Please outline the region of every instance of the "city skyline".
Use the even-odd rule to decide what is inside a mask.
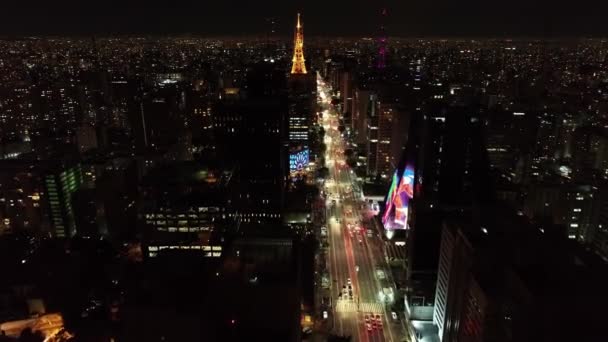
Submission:
[[[12,4],[8,16],[0,14],[0,120],[0,331],[0,342],[242,342],[465,342],[608,341],[604,312],[608,305],[608,98],[608,39],[586,39],[583,33],[603,34],[603,25],[583,0],[574,9],[545,1],[490,4],[475,0],[453,3],[442,0],[424,2],[368,2],[248,3],[237,1],[206,4],[181,1],[161,5],[107,0],[89,8],[74,1],[36,6]],[[441,32],[453,38],[408,38],[415,32]],[[516,33],[541,34],[542,38],[512,38]]]

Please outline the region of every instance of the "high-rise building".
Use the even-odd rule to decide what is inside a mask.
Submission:
[[[249,206],[245,210],[257,213],[261,210],[280,212],[283,204],[285,187],[288,175],[288,154],[289,142],[287,136],[288,127],[287,120],[289,108],[285,72],[274,63],[264,62],[255,65],[249,69],[246,85],[247,94],[237,99],[223,99],[217,102],[212,109],[213,131],[217,155],[226,155],[239,165],[239,181],[242,193],[249,201]]]
[[[452,318],[459,316],[464,302],[464,298],[454,294],[465,292],[468,280],[466,277],[473,261],[473,250],[471,245],[467,238],[458,228],[459,227],[451,222],[447,223],[444,222],[441,238],[438,270],[433,319],[434,324],[438,327],[439,336],[449,341],[448,332],[457,331],[457,326],[459,322]]]
[[[507,111],[491,110],[488,114],[487,122],[485,129],[486,147],[490,163],[490,167],[498,171],[500,175],[513,182],[518,182],[521,180],[515,177],[517,164],[522,158],[522,156],[529,155],[534,147],[538,128],[538,120],[534,113],[519,111]]]
[[[561,236],[531,227],[523,216],[517,215],[506,208],[504,202],[494,207],[483,207],[472,220],[450,219],[444,221],[440,250],[440,256],[433,322],[438,326],[439,340],[443,342],[478,341],[533,341],[538,340],[605,339],[606,332],[596,325],[596,313],[601,311],[606,302],[604,295],[594,300],[606,285],[605,266],[594,256]],[[585,321],[591,327],[583,332],[579,325]],[[563,309],[571,314],[568,318],[563,317]]]
[[[582,242],[590,240],[590,232],[593,228],[593,211],[597,193],[593,186],[578,184],[580,185],[572,184],[567,185],[556,183],[536,183],[530,185],[529,192],[524,204],[524,211],[526,215],[540,226],[544,224],[555,225],[560,226],[568,238],[578,240]]]
[[[573,163],[572,167],[573,175],[578,181],[593,181],[599,179],[604,179],[608,178],[608,135],[601,129],[590,127],[582,127],[575,130],[572,135],[573,143],[571,144],[572,158]]]
[[[367,140],[368,114],[369,107],[370,101],[370,91],[357,86],[353,93],[353,112],[352,119],[354,138],[357,144],[365,144]]]
[[[290,167],[289,171],[293,174],[301,171],[309,164],[310,148],[310,132],[312,128],[315,110],[316,96],[316,80],[313,74],[293,74],[289,76],[288,85],[288,100],[289,104],[288,117],[288,133],[289,147]],[[292,160],[297,158],[297,163],[293,165]]]
[[[465,218],[470,217],[474,203],[491,200],[489,183],[484,176],[485,168],[483,144],[481,140],[479,120],[474,106],[455,105],[439,102],[427,106],[412,116],[407,144],[401,165],[405,164],[406,171],[410,169],[407,183],[412,189],[409,201],[405,207],[405,223],[402,227],[407,229],[406,258],[406,276],[408,284],[406,294],[409,307],[432,307],[436,300],[437,273],[442,220],[447,217]],[[427,312],[412,309],[411,312]],[[425,318],[430,319],[432,314]]]
[[[403,153],[402,152],[405,143],[404,136],[407,136],[408,123],[405,119],[403,110],[396,106],[396,104],[388,99],[383,99],[377,94],[370,96],[371,101],[367,119],[367,170],[368,176],[377,176],[384,180],[388,180],[393,171],[396,167]]]
[[[75,235],[77,231],[72,203],[72,194],[79,189],[83,182],[82,170],[80,164],[64,162],[61,162],[49,168],[45,175],[45,187],[50,213],[51,222],[53,229],[53,235],[57,237],[69,237]]]
[[[86,124],[79,127],[76,132],[76,141],[78,148],[78,150],[82,153],[97,147],[97,136],[96,132],[95,127]]]
[[[241,213],[233,210],[238,198],[233,188],[233,170],[220,167],[208,166],[193,162],[184,162],[153,169],[142,181],[140,187],[143,197],[139,215],[144,231],[144,251],[147,257],[153,258],[172,250],[185,250],[202,257],[220,257],[222,250],[220,239],[226,233],[233,234],[238,228],[236,224]]]
[[[479,118],[479,109],[474,105],[449,105],[443,102],[435,102],[423,109],[422,121],[410,135],[413,146],[418,145],[416,161],[416,176],[419,194],[418,199],[435,205],[454,206],[462,205],[469,206],[473,200],[489,195],[486,152],[481,137],[481,124]]]
[[[89,237],[94,236],[105,235],[107,230],[105,226],[106,224],[103,203],[100,198],[98,189],[94,188],[80,188],[72,194],[72,206],[74,213],[74,218],[76,229],[79,235]]]
[[[342,101],[342,112],[344,116],[345,125],[348,127],[352,127],[353,101],[353,94],[354,78],[353,71],[348,69],[341,72],[340,90],[340,94]]]

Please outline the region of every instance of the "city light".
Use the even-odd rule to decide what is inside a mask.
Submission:
[[[399,178],[398,171],[394,173],[387,197],[385,209],[382,219],[383,224],[386,230],[399,229],[407,229],[407,221],[409,213],[409,201],[413,198],[414,174],[413,168],[408,164]]]
[[[3,272],[0,288],[27,284],[27,291],[1,291],[10,321],[0,321],[0,334],[16,340],[28,328],[46,342],[66,342],[122,332],[106,327],[124,327],[133,340],[276,340],[289,336],[307,340],[334,335],[357,341],[437,341],[454,336],[479,341],[504,334],[523,340],[552,340],[566,336],[582,341],[608,341],[601,317],[608,303],[602,291],[608,287],[604,269],[608,262],[608,57],[604,2],[573,3],[566,12],[548,5],[522,19],[513,3],[476,7],[459,1],[451,11],[424,11],[405,2],[367,3],[361,16],[346,10],[330,17],[313,11],[335,12],[340,6],[330,2],[311,4],[302,15],[255,3],[235,2],[212,11],[201,2],[165,12],[143,5],[132,13],[150,20],[119,20],[108,35],[95,19],[99,13],[56,2],[44,8],[46,21],[31,11],[4,10],[5,39],[0,39],[0,121],[2,125],[0,171],[0,238],[6,269],[25,273]],[[461,32],[463,38],[424,38],[438,32]],[[60,314],[44,313],[68,308],[71,317],[67,332]],[[475,20],[445,20],[463,13],[475,13]],[[421,19],[395,25],[406,12]],[[308,44],[303,34],[309,30],[319,36]],[[154,34],[160,21],[170,35]],[[400,37],[421,31],[415,40]]]
[[[304,150],[293,153],[291,153],[289,157],[290,167],[290,172],[294,172],[301,171],[308,165],[310,157],[310,154],[309,149],[304,149]]]

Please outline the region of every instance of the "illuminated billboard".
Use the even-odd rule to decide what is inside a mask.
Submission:
[[[395,172],[387,198],[385,209],[382,220],[385,230],[403,229],[407,229],[407,221],[409,213],[409,201],[413,198],[414,186],[414,170],[408,164],[399,178],[398,171]]]
[[[385,211],[383,215],[382,220],[384,226],[386,229],[392,217],[392,213],[394,205],[393,206],[393,201],[396,188],[399,181],[398,172],[399,171],[395,171],[394,176],[393,174],[391,185],[386,200]]]
[[[301,171],[308,165],[309,161],[309,149],[305,149],[297,152],[291,153],[290,154],[289,158],[290,168],[290,172],[296,172]]]
[[[407,221],[409,210],[409,203],[413,196],[414,176],[414,172],[412,168],[408,165],[405,169],[402,175],[399,185],[396,192],[394,201],[395,211],[394,222],[395,228],[407,229]]]

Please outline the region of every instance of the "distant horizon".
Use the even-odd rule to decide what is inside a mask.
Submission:
[[[262,34],[258,35],[253,34],[247,35],[232,35],[228,34],[220,35],[207,35],[200,33],[122,33],[103,35],[105,34],[27,34],[23,35],[11,34],[0,34],[0,40],[41,39],[56,39],[60,38],[73,39],[109,39],[132,38],[186,38],[209,39],[233,39],[254,40],[287,41],[291,42],[293,39],[293,35],[276,35],[272,37],[268,37]],[[452,36],[446,35],[390,35],[386,37],[390,40],[398,39],[411,40],[452,40],[456,41],[463,40],[526,41],[552,41],[575,40],[608,40],[608,34],[604,35],[568,35],[544,37],[537,35],[513,35],[509,36],[489,35],[456,35]],[[368,35],[305,35],[305,41],[327,39],[375,40],[378,36]]]

